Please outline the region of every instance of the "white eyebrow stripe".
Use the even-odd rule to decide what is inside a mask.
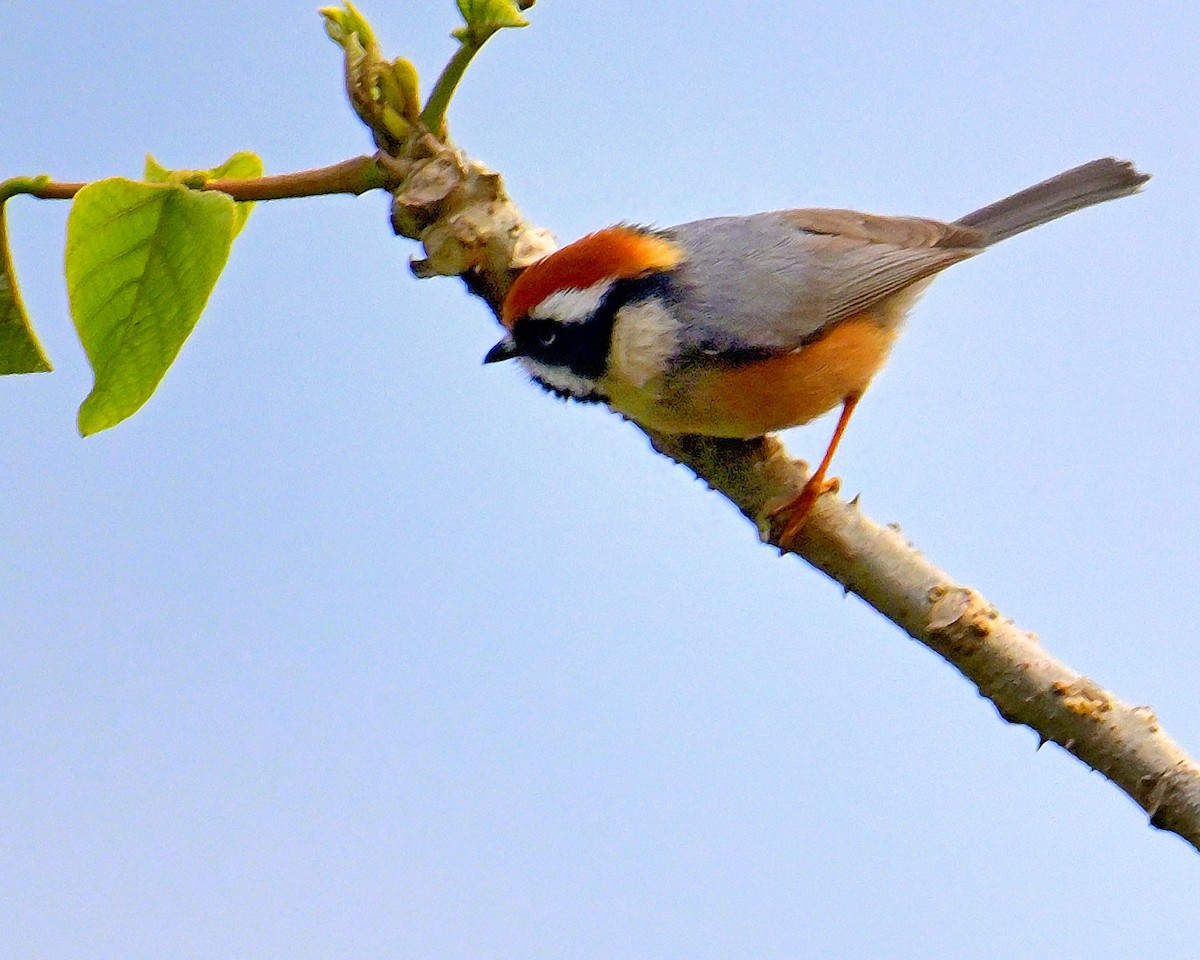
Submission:
[[[529,315],[534,318],[555,320],[563,324],[584,322],[594,315],[613,286],[612,279],[605,279],[585,288],[570,288],[558,290],[547,297],[531,310]]]

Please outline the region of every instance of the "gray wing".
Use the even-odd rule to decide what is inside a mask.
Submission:
[[[971,227],[911,217],[887,217],[842,210],[811,209],[709,219],[685,224],[663,231],[689,252],[676,277],[680,290],[680,311],[686,330],[685,351],[688,355],[726,353],[750,355],[793,351],[811,340],[823,329],[886,299],[891,295],[979,252],[986,244],[984,233]]]

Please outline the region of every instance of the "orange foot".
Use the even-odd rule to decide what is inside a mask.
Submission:
[[[794,550],[796,538],[802,530],[815,503],[825,493],[838,492],[841,481],[837,478],[825,479],[827,471],[846,427],[859,399],[858,395],[852,394],[844,399],[841,414],[830,443],[820,464],[808,480],[799,495],[790,501],[769,512],[771,539],[783,552]]]
[[[819,474],[812,476],[797,497],[770,511],[771,539],[781,550],[789,551],[794,549],[795,541],[802,530],[818,498],[826,493],[836,493],[840,488],[840,479],[835,477],[827,480]]]

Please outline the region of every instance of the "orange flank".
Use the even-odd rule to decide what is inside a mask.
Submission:
[[[792,353],[731,368],[715,366],[701,372],[691,388],[663,399],[670,409],[662,411],[674,422],[659,428],[671,431],[748,438],[806,423],[843,403],[848,397],[860,395],[886,360],[897,330],[883,327],[868,315],[858,315],[841,322],[818,340]],[[677,406],[670,401],[684,401]]]
[[[510,331],[515,322],[552,293],[565,289],[583,290],[605,280],[634,278],[677,266],[683,255],[674,244],[652,233],[626,226],[615,226],[590,234],[531,265],[513,282],[502,307],[502,322]]]

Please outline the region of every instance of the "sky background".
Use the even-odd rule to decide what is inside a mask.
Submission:
[[[57,372],[0,381],[0,637],[0,960],[215,958],[1006,958],[1080,951],[1114,957],[1186,955],[1192,949],[1200,859],[1096,774],[999,717],[956,672],[803,563],[760,546],[749,523],[612,414],[553,401],[510,368],[480,365],[498,329],[456,281],[414,281],[406,267],[415,247],[390,235],[383,195],[259,205],[200,324],[156,396],[133,420],[84,442],[73,423],[92,380],[68,319],[61,261],[67,205],[16,199],[8,218],[24,299]],[[820,205],[952,218],[1087,159],[1116,154],[1155,174],[1143,195],[1070,216],[951,269],[932,286],[850,428],[835,465],[847,492],[1074,665],[1133,703],[1153,705],[1170,734],[1200,752],[1200,647],[1189,611],[1200,575],[1197,97],[1200,8],[1189,4],[540,2],[529,29],[496,38],[469,73],[450,118],[458,143],[502,173],[527,216],[568,240],[619,219],[665,225],[709,215]],[[323,165],[370,149],[342,94],[340,58],[309,2],[107,3],[1,3],[0,176],[47,172],[66,180],[140,174],[145,151],[170,167],[205,167],[252,148],[274,173]],[[452,51],[453,3],[362,1],[388,54],[414,58],[428,83]],[[787,437],[797,456],[818,457],[833,425],[827,419]]]

